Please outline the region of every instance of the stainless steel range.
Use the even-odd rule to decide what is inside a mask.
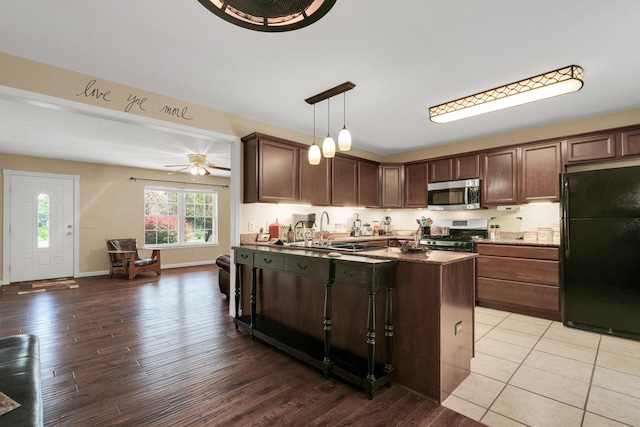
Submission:
[[[459,219],[451,220],[446,219],[442,220],[435,220],[431,227],[423,227],[423,236],[420,240],[420,245],[430,250],[439,250],[465,252],[473,252],[475,249],[475,243],[474,238],[486,238],[488,230],[488,220],[484,219],[471,219],[463,220]]]

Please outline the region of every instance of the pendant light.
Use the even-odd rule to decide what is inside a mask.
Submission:
[[[318,165],[321,160],[321,151],[319,147],[315,142],[316,130],[316,120],[315,105],[314,103],[313,138],[313,142],[308,152],[308,158],[309,164],[314,165]]]
[[[336,143],[330,135],[330,97],[327,101],[328,105],[328,129],[326,138],[324,140],[322,150],[323,156],[326,158],[331,158],[335,157]]]
[[[343,129],[339,132],[338,141],[338,147],[340,151],[349,151],[351,148],[351,135],[349,131],[346,127],[346,92],[343,92]]]
[[[330,99],[334,96],[338,95],[352,89],[357,85],[348,81],[344,83],[305,99],[305,102],[314,106],[314,131],[313,142],[309,149],[308,156],[308,160],[311,165],[317,165],[321,162],[321,157],[330,158],[335,157],[336,149],[336,144],[330,134]],[[316,121],[315,104],[327,99],[327,109],[328,113],[327,118],[327,135],[323,142],[322,149],[315,143],[315,133]],[[343,128],[339,134],[339,151],[348,151],[351,147],[351,136],[346,126],[346,95],[343,99],[344,103],[343,120]]]

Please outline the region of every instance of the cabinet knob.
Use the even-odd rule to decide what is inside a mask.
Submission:
[[[298,263],[298,268],[301,270],[305,270],[307,269],[307,265]]]

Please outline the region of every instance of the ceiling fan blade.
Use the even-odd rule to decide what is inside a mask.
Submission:
[[[226,167],[218,166],[211,164],[210,164],[205,165],[210,168],[215,169],[227,171],[230,171],[231,169]]]
[[[190,168],[190,166],[186,166],[188,167],[185,167],[181,169],[170,172],[169,173],[169,174],[173,174],[186,170]],[[183,165],[178,165],[181,166],[185,166]]]
[[[205,176],[210,175],[210,173],[207,169],[206,167],[202,167],[205,172],[204,176],[205,174]]]

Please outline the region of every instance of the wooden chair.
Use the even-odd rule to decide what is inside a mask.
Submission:
[[[112,277],[114,273],[122,273],[127,274],[130,280],[136,277],[137,274],[144,271],[155,271],[159,276],[161,273],[161,263],[160,250],[154,249],[150,258],[140,258],[138,252],[136,239],[132,238],[124,239],[105,239],[110,262],[110,270],[109,277]]]

